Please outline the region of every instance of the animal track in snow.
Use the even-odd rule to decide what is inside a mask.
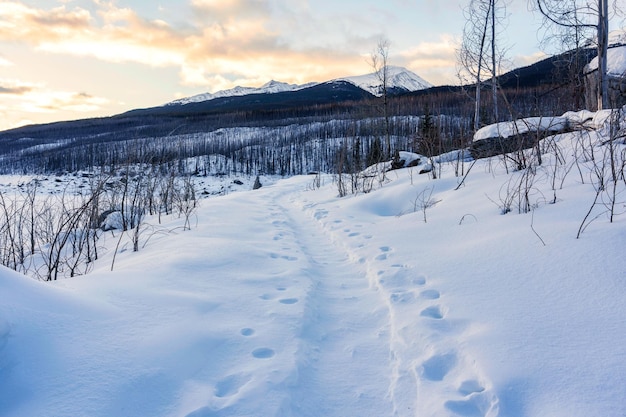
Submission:
[[[426,284],[426,279],[422,276],[414,277],[409,269],[403,267],[399,269],[394,274],[388,277],[379,279],[379,283],[385,287],[390,289],[395,288],[403,288],[410,285],[416,285],[420,286]],[[386,271],[382,270],[377,274],[380,276],[384,275]]]
[[[294,261],[298,260],[298,258],[293,256],[284,255],[280,255],[275,253],[271,253],[270,256],[273,259],[284,259],[288,261]]]
[[[275,351],[272,349],[264,347],[260,348],[258,348],[252,351],[252,356],[259,359],[267,359],[271,358],[275,355]]]
[[[425,290],[420,294],[422,298],[428,299],[432,300],[441,298],[440,297],[440,295],[439,291],[430,289],[431,290]]]
[[[278,301],[282,304],[294,304],[298,302],[299,301],[298,298],[284,298],[286,299],[281,299]]]
[[[414,301],[416,297],[414,293],[410,291],[398,291],[400,292],[395,292],[391,294],[390,298],[391,302],[395,304],[410,303]]]
[[[475,393],[479,393],[484,391],[485,389],[478,381],[474,380],[467,380],[462,382],[458,390],[459,393],[465,396],[468,396]]]
[[[438,320],[444,318],[444,314],[440,306],[436,305],[434,306],[428,307],[421,311],[420,316]]]
[[[240,334],[247,337],[252,336],[255,332],[255,330],[251,328],[244,328],[240,330]]]
[[[442,381],[445,377],[454,367],[457,361],[456,355],[452,353],[445,354],[441,354],[435,355],[425,361],[421,366],[421,375],[426,379],[432,381]]]
[[[485,416],[488,410],[492,408],[493,404],[488,398],[484,398],[480,396],[475,396],[465,400],[449,401],[445,402],[445,407],[456,414],[465,417],[481,417]]]
[[[226,377],[217,383],[215,387],[215,396],[220,398],[224,397],[228,397],[237,394],[241,388],[247,384],[251,380],[250,376],[242,374],[234,374]]]

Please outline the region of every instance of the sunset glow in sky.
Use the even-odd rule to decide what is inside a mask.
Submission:
[[[291,83],[319,81],[371,72],[368,58],[382,37],[390,41],[390,64],[406,67],[435,85],[456,84],[455,52],[462,33],[465,0],[177,0],[0,0],[0,130],[27,124],[112,115],[135,108],[157,106],[181,97],[240,86],[257,87],[273,79]],[[516,66],[531,63],[540,57],[537,32],[539,19],[530,13],[524,1],[508,7],[510,18],[504,41],[509,47],[509,58]]]

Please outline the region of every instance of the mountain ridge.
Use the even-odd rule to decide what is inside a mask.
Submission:
[[[237,86],[230,89],[222,90],[212,93],[202,93],[195,95],[178,99],[167,103],[163,106],[168,106],[185,105],[193,103],[200,103],[221,98],[238,97],[256,94],[270,94],[297,91],[324,84],[342,82],[347,82],[375,96],[382,96],[382,87],[377,72],[367,74],[352,76],[342,77],[322,82],[313,82],[302,84],[292,84],[274,80],[269,81],[260,87],[249,87]],[[395,93],[411,92],[429,88],[434,86],[415,73],[403,67],[387,65],[388,75],[388,91]]]

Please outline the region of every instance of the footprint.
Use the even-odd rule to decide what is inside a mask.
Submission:
[[[493,407],[493,403],[487,398],[483,398],[483,396],[474,396],[467,400],[453,401],[448,401],[444,404],[446,408],[456,414],[465,417],[482,417],[488,414]]]
[[[432,306],[425,309],[420,313],[420,316],[426,317],[434,319],[443,319],[444,315],[442,310],[440,306],[436,305],[437,306]]]
[[[459,393],[465,396],[468,396],[475,393],[480,393],[486,390],[478,381],[474,380],[467,380],[462,382],[458,390]]]
[[[349,234],[348,237],[356,237],[360,235],[360,233],[358,232],[353,232]]]
[[[434,299],[438,299],[440,298],[440,294],[439,291],[430,289],[431,290],[426,290],[424,291],[420,294],[422,298],[434,300]]]
[[[271,300],[275,298],[273,295],[269,294],[264,294],[258,297],[261,299],[266,300]]]
[[[378,261],[386,260],[388,256],[386,253],[382,253],[384,254],[381,254],[375,257],[375,260],[380,260]]]
[[[298,302],[299,300],[296,298],[288,298],[284,299],[280,299],[279,302],[283,304],[294,304]]]
[[[273,349],[267,348],[258,348],[252,351],[252,356],[259,359],[266,359],[271,358],[275,355],[275,351]]]
[[[413,302],[415,299],[415,294],[411,292],[407,291],[400,291],[398,292],[392,293],[390,297],[391,302],[396,304],[407,303]]]
[[[403,268],[398,270],[394,274],[388,277],[383,281],[382,279],[380,284],[384,284],[386,288],[404,288],[412,281],[411,272],[409,269]],[[386,271],[382,270],[383,275]]]
[[[226,377],[217,383],[215,387],[215,396],[220,398],[227,397],[237,394],[241,388],[249,382],[251,378],[247,375],[241,374],[234,374]]]
[[[411,281],[412,284],[417,285],[424,285],[426,282],[426,278],[423,276],[420,276],[413,278]]]
[[[392,249],[388,246],[383,246],[379,248],[382,252],[388,252]]]
[[[286,291],[287,288],[285,287],[277,287],[276,290],[279,291]]]
[[[255,330],[251,328],[244,328],[240,330],[240,334],[244,336],[252,336],[255,332]]]
[[[437,355],[431,357],[422,364],[421,375],[426,379],[432,381],[442,381],[445,377],[456,364],[456,355],[452,353]]]

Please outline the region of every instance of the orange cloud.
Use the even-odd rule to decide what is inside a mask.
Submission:
[[[259,85],[273,78],[281,81],[302,83],[313,80],[323,80],[349,74],[360,74],[369,70],[366,60],[352,49],[330,44],[326,47],[294,47],[272,27],[272,11],[268,0],[190,0],[194,20],[185,28],[176,28],[162,20],[149,20],[140,16],[132,9],[120,7],[113,1],[93,0],[97,10],[94,14],[83,8],[64,5],[51,9],[29,7],[16,0],[0,2],[0,41],[19,42],[31,45],[38,51],[79,56],[88,56],[105,61],[118,63],[131,62],[158,67],[178,67],[181,85],[207,87],[213,91],[238,85]],[[416,53],[405,57],[407,62],[418,63]]]

